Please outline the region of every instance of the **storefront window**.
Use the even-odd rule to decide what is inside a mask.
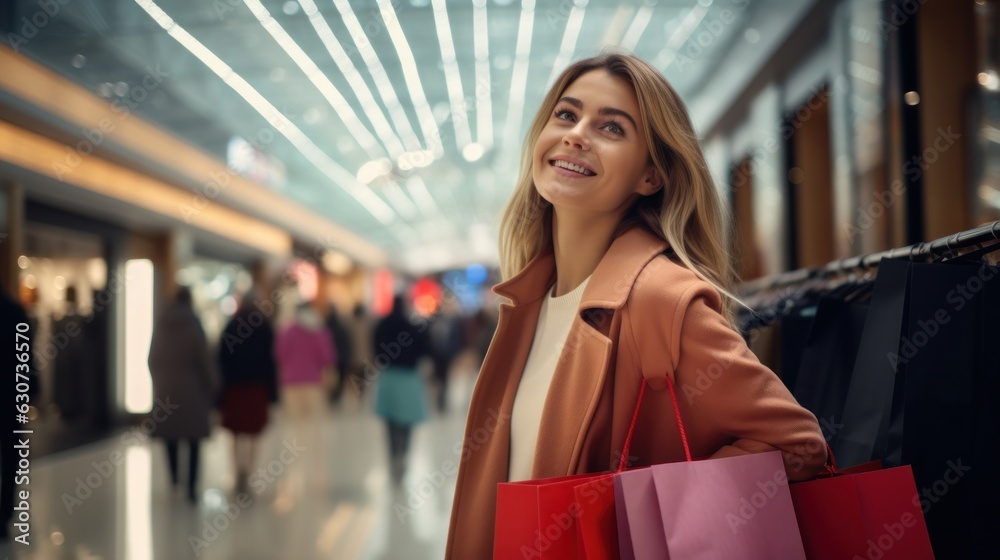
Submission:
[[[1000,7],[997,1],[984,1],[976,3],[978,70],[977,80],[980,87],[974,94],[975,102],[970,105],[974,112],[970,117],[977,125],[978,133],[974,158],[973,188],[973,221],[978,224],[1000,219],[1000,74],[1000,47],[997,11]]]
[[[41,382],[41,395],[38,399],[41,425],[39,429],[44,430],[47,423],[58,424],[88,425],[102,414],[108,359],[108,306],[114,295],[107,290],[107,263],[103,240],[98,236],[47,225],[28,223],[25,228],[24,253],[17,258],[18,274],[18,291],[21,301],[37,328],[36,365]]]

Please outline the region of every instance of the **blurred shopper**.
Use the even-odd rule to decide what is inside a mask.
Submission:
[[[90,337],[92,328],[86,318],[80,315],[78,293],[75,286],[70,285],[65,288],[65,314],[58,320],[54,322],[53,333],[67,335],[65,346],[61,347],[54,361],[53,380],[54,400],[59,409],[59,417],[65,421],[77,421],[82,417],[92,415],[96,412],[92,397],[98,377],[95,367],[95,349],[91,343]]]
[[[439,387],[437,407],[443,413],[446,409],[447,393],[449,372],[455,359],[463,350],[465,339],[463,326],[455,301],[447,298],[443,303],[440,311],[431,322],[430,330],[434,375]]]
[[[152,415],[157,424],[154,434],[166,441],[168,461],[172,485],[176,487],[179,481],[178,464],[180,441],[188,442],[187,494],[190,501],[195,503],[199,462],[200,440],[210,435],[210,415],[213,409],[218,383],[213,370],[206,336],[192,305],[191,293],[187,287],[179,287],[173,301],[163,310],[154,327],[148,361],[155,397],[155,409],[161,416]]]
[[[365,374],[365,368],[373,357],[372,346],[372,323],[363,304],[359,303],[354,307],[351,317],[347,319],[353,342],[353,349],[351,357],[350,374],[351,383],[356,389],[360,395],[367,384]]]
[[[476,373],[480,370],[496,330],[497,326],[497,307],[495,305],[481,308],[477,313],[475,321],[474,336],[472,343],[476,356]]]
[[[284,488],[278,490],[288,495],[300,495],[304,492],[322,493],[329,478],[326,466],[326,450],[323,435],[323,422],[326,409],[325,380],[332,376],[332,369],[337,354],[330,331],[324,326],[322,318],[310,302],[298,305],[292,323],[281,330],[277,337],[275,347],[275,357],[278,364],[282,406],[284,415],[288,420],[286,441],[302,447],[305,460],[299,460],[279,484]],[[304,490],[307,483],[311,486],[311,490]]]
[[[303,422],[317,419],[323,409],[323,388],[324,376],[328,375],[336,360],[336,351],[331,333],[323,324],[322,318],[310,303],[299,304],[294,322],[288,326],[278,335],[275,345],[275,354],[280,374],[282,404],[289,417],[296,422]]]
[[[352,335],[347,325],[341,319],[335,305],[330,305],[328,311],[326,322],[327,329],[331,332],[337,357],[335,367],[337,380],[337,384],[332,396],[332,400],[339,402],[343,394],[353,357],[353,344]]]
[[[233,432],[233,449],[237,492],[246,491],[249,473],[253,471],[258,437],[268,422],[268,409],[270,404],[277,402],[277,368],[274,355],[274,333],[269,320],[256,306],[257,299],[254,291],[250,291],[235,314],[224,329],[219,349],[219,360],[223,386],[220,402],[222,426]]]
[[[423,357],[429,357],[431,352],[427,329],[422,330],[408,321],[403,298],[397,295],[394,299],[392,311],[376,326],[373,339],[373,347],[378,353],[377,364],[388,363],[377,377],[376,413],[387,421],[392,474],[395,481],[400,482],[404,473],[412,427],[426,420],[428,415],[424,382],[418,371],[418,361]]]
[[[16,441],[14,431],[20,429],[13,412],[2,416],[0,427],[0,491],[0,542],[5,541],[9,538],[9,529],[14,510],[14,502],[19,456],[15,451]],[[0,366],[9,376],[2,393],[7,403],[13,403],[15,382],[24,378],[15,378],[18,373],[26,375],[29,380],[29,399],[38,393],[37,382],[31,352],[32,345],[28,343],[27,352],[4,352],[0,359]],[[0,329],[6,341],[17,341],[18,324],[29,324],[28,316],[23,308],[0,288]],[[22,334],[30,337],[34,331],[28,330]],[[19,358],[27,358],[25,362]]]

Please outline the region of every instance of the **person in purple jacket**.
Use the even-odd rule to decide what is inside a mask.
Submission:
[[[324,375],[332,375],[331,369],[336,360],[336,352],[331,333],[324,325],[321,317],[310,302],[299,305],[294,322],[280,331],[275,342],[275,358],[278,365],[282,405],[296,432],[304,437],[315,432],[316,426],[320,423],[325,404],[323,383]]]

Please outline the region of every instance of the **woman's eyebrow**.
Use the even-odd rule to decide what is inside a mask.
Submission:
[[[634,119],[628,112],[620,109],[609,107],[599,109],[598,114],[603,115],[611,115],[620,116],[628,120],[632,124],[633,128],[638,128]],[[573,97],[565,96],[559,99],[559,102],[565,102],[579,109],[583,110],[583,105],[582,101]]]

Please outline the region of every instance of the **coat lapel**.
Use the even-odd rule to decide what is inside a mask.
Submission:
[[[485,357],[471,402],[466,431],[466,440],[475,443],[477,453],[470,455],[470,469],[483,473],[495,493],[495,483],[507,481],[509,473],[510,420],[519,383],[532,343],[542,299],[554,281],[554,258],[551,252],[544,252],[526,266],[519,274],[493,288],[494,292],[512,301],[500,305],[496,335]],[[481,444],[474,438],[483,427],[492,432],[487,440]],[[497,417],[501,422],[494,423]]]
[[[668,244],[640,228],[632,228],[617,237],[591,276],[557,364],[545,402],[532,470],[532,478],[545,478],[574,474],[611,365],[613,339],[617,340],[617,318],[639,273],[650,261],[667,248]]]

